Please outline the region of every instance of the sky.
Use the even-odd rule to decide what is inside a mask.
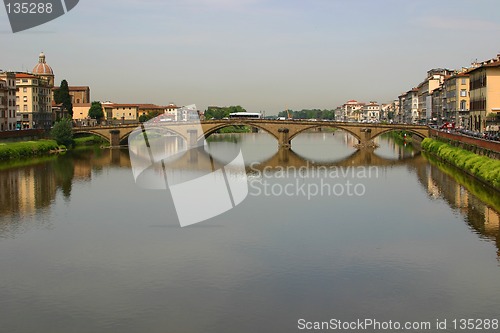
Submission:
[[[118,103],[195,104],[203,111],[209,105],[227,106],[240,105],[251,112],[265,111],[268,116],[285,109],[333,109],[349,100],[390,102],[425,79],[427,71],[432,68],[459,68],[469,66],[472,61],[491,59],[500,52],[500,3],[496,0],[263,0],[80,0],[79,4],[65,15],[43,25],[18,33],[12,33],[5,10],[0,8],[0,70],[33,70],[41,51],[45,52],[47,63],[54,69],[56,84],[65,78],[70,85],[88,85],[91,89],[91,99]]]

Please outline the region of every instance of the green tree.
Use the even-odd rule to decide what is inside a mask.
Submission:
[[[71,96],[69,93],[69,88],[68,83],[66,80],[62,80],[59,89],[57,89],[54,93],[54,100],[56,104],[62,104],[62,107],[63,115],[66,111],[69,115],[71,119],[73,115],[72,101]]]
[[[150,111],[152,112],[148,112],[148,114],[144,114],[139,117],[139,122],[145,122],[157,117],[161,115],[163,113],[159,111]]]
[[[247,112],[244,108],[239,105],[235,106],[223,107],[209,107],[205,112],[205,119],[209,120],[210,119],[222,119],[228,117],[230,113],[241,112]]]
[[[96,119],[99,124],[102,118],[104,118],[104,114],[101,102],[97,101],[95,101],[91,103],[91,106],[88,113],[88,116],[93,119]]]
[[[69,117],[65,117],[59,121],[55,123],[55,124],[51,132],[51,135],[56,142],[60,145],[64,145],[68,147],[73,145],[73,139],[72,122]]]

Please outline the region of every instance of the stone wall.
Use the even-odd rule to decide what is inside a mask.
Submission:
[[[430,134],[431,138],[438,139],[456,147],[471,151],[479,155],[484,155],[496,159],[500,159],[500,142],[496,141],[485,140],[446,132],[434,130],[430,130]]]

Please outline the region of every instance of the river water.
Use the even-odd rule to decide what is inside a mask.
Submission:
[[[293,140],[291,151],[278,151],[275,139],[263,134],[237,134],[213,136],[209,144],[212,159],[225,164],[241,148],[248,176],[248,197],[232,210],[198,224],[181,229],[170,191],[142,189],[134,183],[128,150],[87,150],[25,163],[1,164],[0,172],[0,332],[83,332],[297,332],[308,323],[339,320],[345,322],[370,319],[383,323],[430,322],[432,331],[437,331],[436,322],[447,320],[445,331],[454,332],[453,320],[467,319],[500,320],[500,276],[499,195],[462,174],[388,138],[379,139],[380,147],[373,152],[355,152],[353,138],[341,132],[305,133]],[[193,211],[203,206],[200,202],[192,202]],[[206,187],[205,197],[217,195]],[[206,154],[199,152],[198,161],[206,160]]]

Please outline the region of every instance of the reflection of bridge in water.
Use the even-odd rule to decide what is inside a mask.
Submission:
[[[376,137],[387,132],[404,130],[413,134],[421,138],[425,138],[429,136],[429,131],[428,127],[420,125],[396,124],[374,124],[352,123],[329,121],[302,121],[298,120],[290,121],[264,120],[256,119],[250,120],[233,119],[229,120],[214,120],[198,122],[169,122],[166,124],[156,124],[146,123],[147,131],[156,131],[159,133],[173,133],[181,137],[191,146],[195,146],[199,141],[204,139],[217,132],[224,127],[233,126],[248,126],[259,129],[268,133],[276,139],[280,147],[291,148],[291,142],[295,137],[304,132],[312,129],[329,127],[346,131],[356,138],[361,147],[369,146]],[[138,128],[139,124],[130,124],[130,125],[95,127],[82,127],[74,128],[74,134],[85,133],[95,134],[102,137],[109,141],[112,147],[126,144],[129,136],[134,130]]]
[[[252,170],[273,169],[282,168],[283,166],[296,168],[323,167],[357,167],[362,166],[387,167],[407,164],[409,158],[401,159],[389,159],[376,155],[373,149],[364,149],[358,150],[343,159],[331,161],[317,161],[305,158],[301,156],[292,150],[280,147],[274,155],[267,159],[250,163],[246,162],[247,168],[251,166]],[[183,170],[204,170],[208,171],[218,169],[225,166],[227,162],[221,161],[214,157],[202,147],[190,149],[178,155],[175,160],[170,160],[164,165],[168,168]],[[149,156],[147,152],[142,152],[143,157],[147,159]],[[133,152],[140,156],[141,152]]]

